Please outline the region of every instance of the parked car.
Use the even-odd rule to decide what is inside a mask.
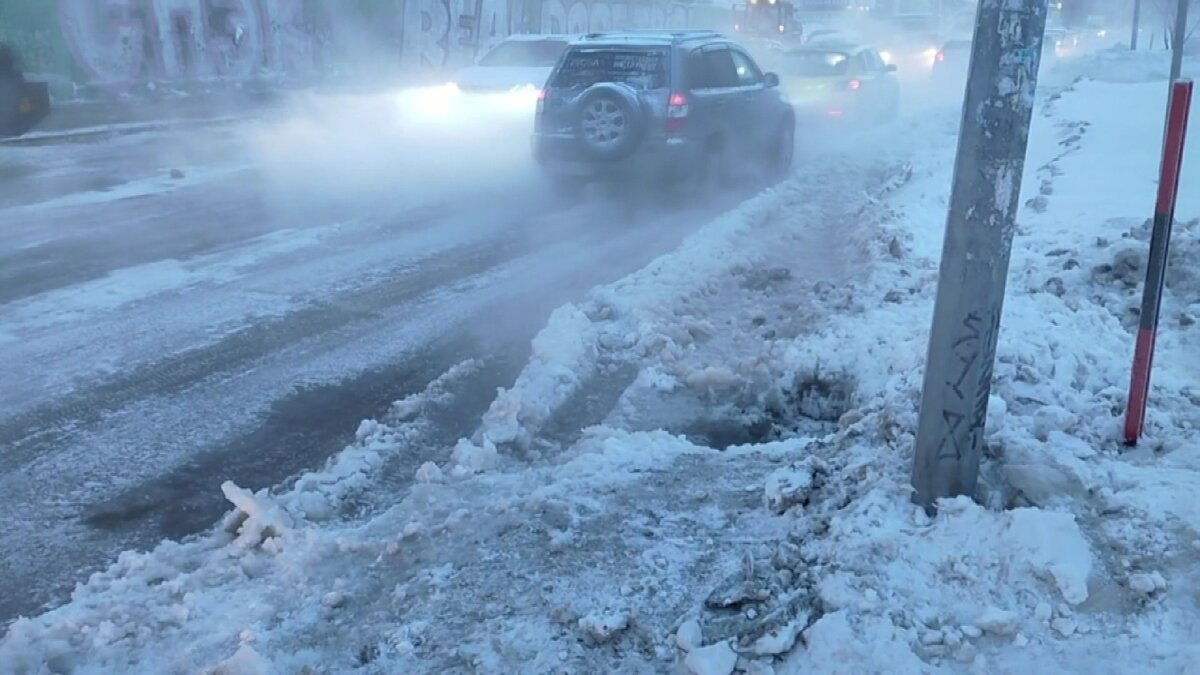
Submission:
[[[48,115],[50,110],[50,100],[48,87],[45,83],[27,82],[17,65],[14,53],[7,45],[0,44],[0,138],[23,135],[32,129]]]
[[[571,44],[551,76],[538,104],[533,139],[533,156],[557,186],[573,191],[592,181],[653,181],[657,186],[708,185],[749,165],[778,176],[790,167],[794,149],[795,117],[774,73],[764,73],[743,47],[713,31],[591,34]]]
[[[500,92],[522,88],[541,89],[572,38],[565,35],[514,35],[502,41],[481,58],[475,65],[458,71],[454,78],[454,82],[461,91]]]
[[[896,118],[899,109],[900,87],[895,75],[896,66],[885,63],[877,51],[870,47],[846,43],[822,42],[788,50],[781,56],[779,69],[783,89],[802,115],[838,122],[859,124],[880,122]]]

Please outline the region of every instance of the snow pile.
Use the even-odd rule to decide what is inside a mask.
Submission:
[[[1110,48],[1086,53],[1066,61],[1059,66],[1057,75],[1065,74],[1099,81],[1125,83],[1138,83],[1156,80],[1166,80],[1170,72],[1171,55],[1169,51],[1151,50],[1130,51],[1127,46],[1116,45]],[[1182,71],[1185,77],[1196,77],[1200,72],[1200,61],[1197,57],[1188,55],[1184,60]]]
[[[935,519],[910,503],[911,448],[953,156],[953,132],[925,119],[874,156],[825,161],[699,231],[678,251],[554,315],[517,382],[497,397],[478,434],[448,450],[449,462],[421,466],[414,482],[358,519],[351,508],[402,448],[419,401],[399,403],[387,424],[365,423],[358,443],[320,472],[273,496],[226,488],[237,507],[224,533],[123,558],[81,587],[67,607],[15,623],[0,644],[0,671],[298,672],[680,672],[701,674],[817,672],[1191,672],[1200,661],[1195,495],[1200,491],[1197,300],[1200,229],[1195,150],[1189,153],[1145,441],[1132,452],[1118,444],[1146,236],[1144,218],[1153,204],[1164,87],[1082,81],[1048,99],[1035,122],[995,373],[980,495],[944,501]],[[571,411],[573,397],[613,391],[611,411],[571,438],[544,433]]]
[[[621,364],[638,363],[636,389],[667,391],[682,388],[713,396],[744,387],[749,381],[770,379],[771,349],[789,336],[808,331],[809,308],[788,301],[770,311],[760,306],[762,299],[804,283],[815,285],[822,302],[835,307],[849,302],[849,290],[831,282],[869,270],[874,254],[886,247],[873,224],[887,216],[881,199],[904,183],[911,174],[899,149],[877,158],[824,156],[790,180],[765,192],[690,236],[679,249],[616,283],[594,290],[584,302],[559,308],[533,342],[534,355],[511,389],[502,391],[483,420],[482,436],[498,444],[525,449],[544,427],[556,418],[576,393]],[[730,344],[729,338],[758,346],[765,352],[748,357],[714,353]],[[748,308],[744,315],[723,325],[714,324],[713,314],[730,305]],[[730,331],[742,332],[747,325],[753,332],[730,336]],[[795,252],[780,259],[781,250]],[[849,220],[855,227],[839,226]]]
[[[825,482],[849,481],[849,506],[838,509],[807,555],[836,570],[821,582],[821,599],[830,612],[805,633],[809,648],[787,662],[799,669],[863,671],[899,662],[921,671],[931,664],[1006,671],[1029,667],[1099,671],[1154,662],[1156,671],[1182,672],[1200,662],[1195,608],[1186,591],[1172,595],[1172,575],[1194,591],[1197,577],[1183,561],[1194,558],[1200,538],[1186,507],[1196,494],[1200,453],[1194,442],[1197,423],[1194,309],[1200,287],[1182,271],[1195,267],[1197,228],[1188,215],[1200,213],[1199,190],[1183,190],[1171,264],[1177,276],[1164,301],[1145,449],[1125,453],[1119,442],[1147,241],[1143,215],[1152,209],[1165,89],[1160,85],[1114,85],[1080,81],[1047,106],[1035,123],[1024,193],[1030,199],[1019,220],[993,386],[981,501],[1009,511],[992,511],[963,500],[943,504],[936,522],[907,505],[907,478],[934,277],[921,261],[937,256],[939,244],[919,214],[934,211],[941,200],[922,195],[920,180],[897,200],[898,223],[917,263],[876,273],[877,294],[899,299],[867,310],[864,316],[838,321],[819,337],[799,340],[789,355],[799,371],[820,357],[857,377],[860,403],[827,460],[833,468]],[[862,637],[854,645],[822,645],[822,640],[842,640],[847,627]],[[1200,154],[1192,150],[1184,166],[1200,167]],[[1184,185],[1198,186],[1193,168]]]

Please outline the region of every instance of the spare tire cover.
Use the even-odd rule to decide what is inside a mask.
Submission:
[[[622,159],[633,153],[644,135],[646,115],[636,91],[627,85],[611,83],[602,83],[591,86],[578,97],[575,103],[579,141],[585,154],[594,160],[611,161]]]

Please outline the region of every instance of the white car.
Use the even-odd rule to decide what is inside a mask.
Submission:
[[[463,69],[456,74],[454,82],[460,90],[467,92],[506,92],[515,89],[533,88],[540,89],[544,86],[557,61],[573,38],[565,35],[515,35],[505,39],[480,59],[476,65]]]

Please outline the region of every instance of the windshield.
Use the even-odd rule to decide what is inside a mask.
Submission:
[[[796,51],[788,54],[784,60],[786,72],[797,75],[817,77],[822,76],[836,76],[844,74],[848,67],[849,57],[846,53],[840,52],[810,51]]]
[[[553,67],[566,48],[566,41],[552,40],[515,40],[502,43],[486,55],[480,62],[480,66],[491,67]]]
[[[668,52],[664,49],[649,48],[645,49],[579,49],[568,54],[552,85],[561,88],[580,88],[603,82],[623,83],[643,90],[660,89],[666,86]]]

